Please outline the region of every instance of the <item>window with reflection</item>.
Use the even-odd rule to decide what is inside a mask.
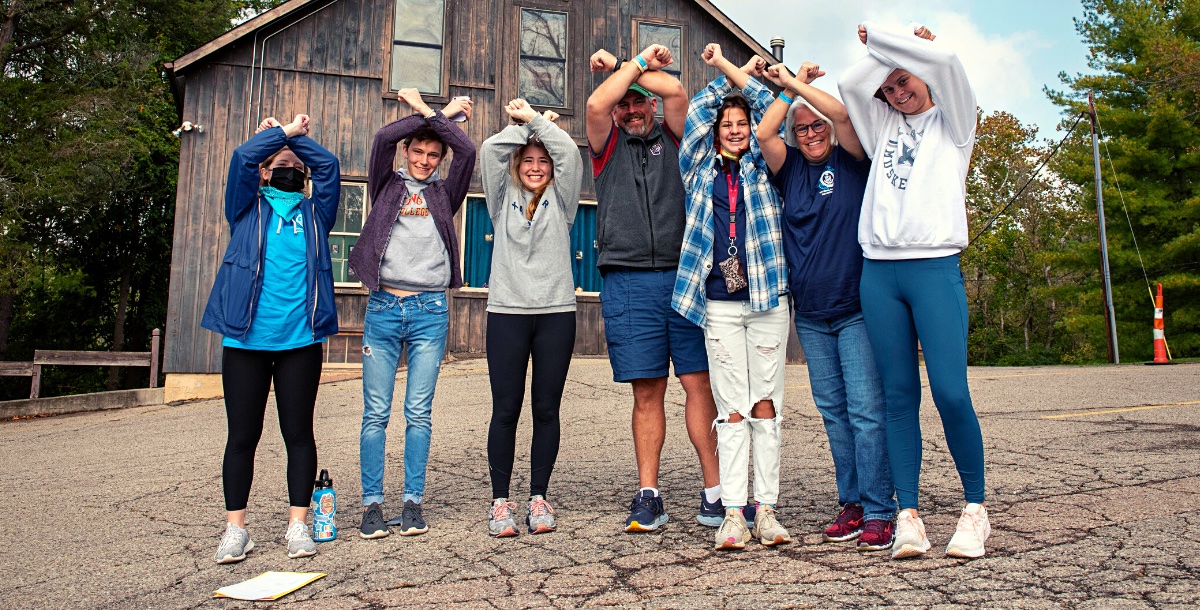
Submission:
[[[671,64],[662,70],[681,79],[681,69],[684,58],[681,52],[682,44],[682,28],[678,26],[644,22],[638,22],[638,48],[635,53],[639,52],[652,44],[660,44],[666,46],[670,51],[675,61]]]
[[[410,87],[418,89],[421,93],[438,96],[443,95],[444,9],[444,0],[395,0],[395,8],[389,91]]]
[[[366,213],[366,184],[343,182],[341,186],[340,201],[337,218],[329,236],[329,248],[335,285],[359,285],[359,279],[350,271],[347,262],[361,231]]]
[[[530,9],[521,9],[519,76],[518,95],[532,104],[559,107],[567,106],[566,80],[567,64],[567,13]]]

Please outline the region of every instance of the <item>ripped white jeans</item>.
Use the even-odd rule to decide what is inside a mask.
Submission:
[[[748,301],[725,301],[709,300],[707,304],[707,324],[705,331],[710,380],[719,416],[714,423],[717,433],[722,501],[726,507],[746,505],[748,497],[751,439],[754,445],[754,500],[760,503],[774,505],[778,499],[780,452],[780,428],[785,380],[786,348],[790,324],[788,305],[784,302],[769,311],[752,312]],[[761,400],[771,400],[776,416],[772,419],[751,418],[752,407]],[[741,414],[741,422],[728,422],[730,414]]]

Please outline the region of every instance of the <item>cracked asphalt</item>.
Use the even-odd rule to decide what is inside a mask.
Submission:
[[[950,560],[942,555],[962,505],[961,490],[927,389],[923,404],[924,454],[921,508],[934,549],[925,558],[893,562],[886,553],[856,553],[851,543],[822,544],[819,531],[837,512],[832,463],[803,365],[787,367],[780,516],[797,543],[769,550],[753,542],[743,552],[721,553],[711,550],[713,531],[694,522],[700,484],[698,463],[684,431],[682,389],[673,380],[668,395],[668,429],[660,486],[672,521],[658,533],[628,536],[620,531],[636,482],[629,425],[632,399],[627,386],[613,383],[607,360],[574,360],[564,396],[562,447],[548,497],[558,511],[557,533],[495,540],[485,534],[490,493],[485,453],[490,404],[485,361],[461,360],[445,366],[434,403],[434,432],[425,513],[432,530],[419,537],[359,538],[358,438],[362,387],[356,379],[321,386],[315,427],[321,468],[330,469],[338,495],[340,536],[309,559],[288,560],[285,553],[286,500],[283,445],[271,410],[259,451],[247,525],[257,546],[243,563],[219,567],[211,558],[223,529],[220,466],[225,434],[223,402],[216,400],[0,423],[0,460],[5,478],[6,549],[0,555],[0,597],[7,608],[150,608],[249,607],[251,603],[211,599],[212,590],[270,570],[321,571],[329,575],[277,603],[311,608],[616,606],[685,608],[818,607],[1197,608],[1200,596],[1200,365],[1007,368],[972,368],[968,374],[986,445],[988,498],[993,530],[983,560]],[[395,417],[388,446],[387,517],[398,511],[402,477],[402,418]],[[528,409],[519,430],[514,491],[528,486]]]

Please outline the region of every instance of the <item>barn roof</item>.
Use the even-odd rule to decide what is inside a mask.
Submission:
[[[267,25],[277,20],[311,5],[320,3],[331,4],[339,0],[290,0],[241,24],[202,46],[186,54],[167,65],[168,70],[176,73]],[[770,57],[770,50],[764,47],[708,0],[691,0],[760,56]]]

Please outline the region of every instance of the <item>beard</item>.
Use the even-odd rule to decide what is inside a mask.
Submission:
[[[630,113],[618,125],[626,134],[636,136],[644,136],[648,134],[653,125],[653,119],[649,118],[644,113]],[[634,120],[641,120],[641,125],[640,132],[628,124]]]

